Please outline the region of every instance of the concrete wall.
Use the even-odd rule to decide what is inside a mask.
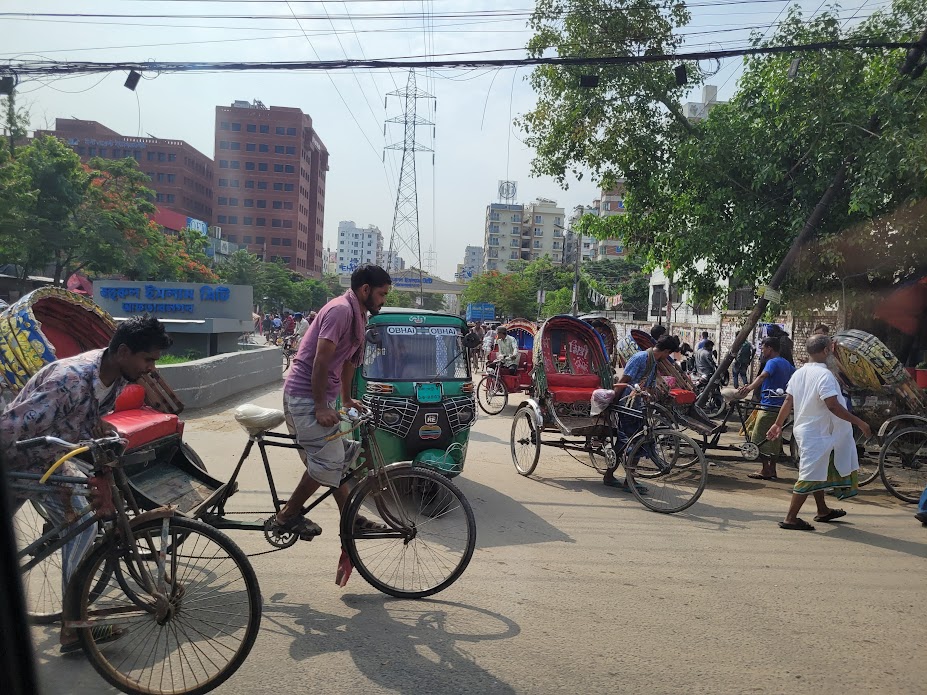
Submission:
[[[244,391],[282,380],[283,363],[280,348],[270,347],[219,355],[187,363],[161,366],[157,370],[188,409],[207,406]]]

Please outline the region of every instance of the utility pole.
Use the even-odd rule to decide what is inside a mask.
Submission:
[[[746,322],[696,402],[700,406],[704,404],[721,375],[727,372],[741,346],[750,334],[770,303],[770,295],[778,300],[778,291],[803,247],[810,239],[832,204],[834,199],[844,186],[852,158],[848,158],[840,166],[830,184],[807,219],[800,233],[793,241],[788,252],[771,278],[764,293],[748,317]],[[906,77],[912,72],[927,49],[927,28],[918,40],[916,47],[909,50],[900,71],[901,76],[893,85],[890,92],[898,91],[904,83]],[[880,119],[877,113],[873,113],[866,128],[871,133],[877,133],[880,125]]]
[[[571,231],[574,235],[574,239],[575,243],[574,247],[575,251],[574,266],[574,277],[572,297],[571,312],[574,317],[579,315],[579,309],[580,303],[579,299],[580,285],[580,266],[582,254],[581,248],[582,246],[582,227],[581,218],[576,222],[571,224]],[[580,227],[579,233],[573,230],[574,223]]]

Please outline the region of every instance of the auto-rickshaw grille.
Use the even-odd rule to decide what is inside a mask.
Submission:
[[[374,423],[377,428],[402,438],[408,435],[419,410],[419,406],[409,399],[401,398],[388,398],[366,394],[363,399],[364,403],[374,413]],[[398,422],[389,417],[384,419],[384,414],[396,413],[399,417]]]
[[[473,397],[469,396],[462,396],[458,397],[449,397],[444,399],[448,419],[452,434],[456,436],[459,432],[472,426],[475,418],[475,401]],[[469,411],[469,417],[466,416]]]

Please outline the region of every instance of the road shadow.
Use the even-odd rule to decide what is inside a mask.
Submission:
[[[306,605],[283,603],[284,595],[275,595],[264,607],[265,628],[293,638],[289,651],[290,658],[299,662],[322,654],[345,651],[350,654],[360,672],[379,687],[404,693],[421,692],[486,693],[515,693],[514,688],[479,666],[462,645],[491,641],[509,640],[520,634],[520,626],[509,618],[487,610],[460,603],[428,599],[412,602],[377,594],[347,594],[341,597],[346,606],[356,612],[348,618],[314,610]],[[358,684],[358,693],[367,690],[362,684]]]
[[[486,433],[471,429],[469,439],[472,442],[498,444],[509,445],[509,441]]]
[[[459,476],[455,481],[470,503],[475,515],[477,526],[477,546],[481,548],[526,545],[535,543],[558,542],[575,543],[574,539],[517,501],[493,488]]]
[[[927,557],[927,543],[920,543],[887,536],[862,529],[850,522],[838,522],[830,524],[819,524],[815,527],[818,531],[826,529],[826,536],[910,555],[923,559]]]

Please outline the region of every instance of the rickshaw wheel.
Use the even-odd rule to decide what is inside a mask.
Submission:
[[[490,415],[495,415],[500,413],[508,405],[509,393],[504,381],[501,377],[487,375],[483,377],[478,384],[477,389],[477,402],[481,410]]]
[[[535,469],[539,461],[541,446],[541,433],[536,423],[530,407],[520,407],[513,419],[510,445],[513,463],[518,473],[524,476],[530,475]]]
[[[885,442],[880,455],[879,470],[883,483],[892,495],[905,502],[917,503],[927,483],[927,430],[916,428],[909,428],[898,431]]]
[[[859,487],[863,487],[879,477],[879,461],[881,450],[881,444],[877,434],[867,439],[860,434],[857,438],[857,445],[859,465],[858,482]]]

